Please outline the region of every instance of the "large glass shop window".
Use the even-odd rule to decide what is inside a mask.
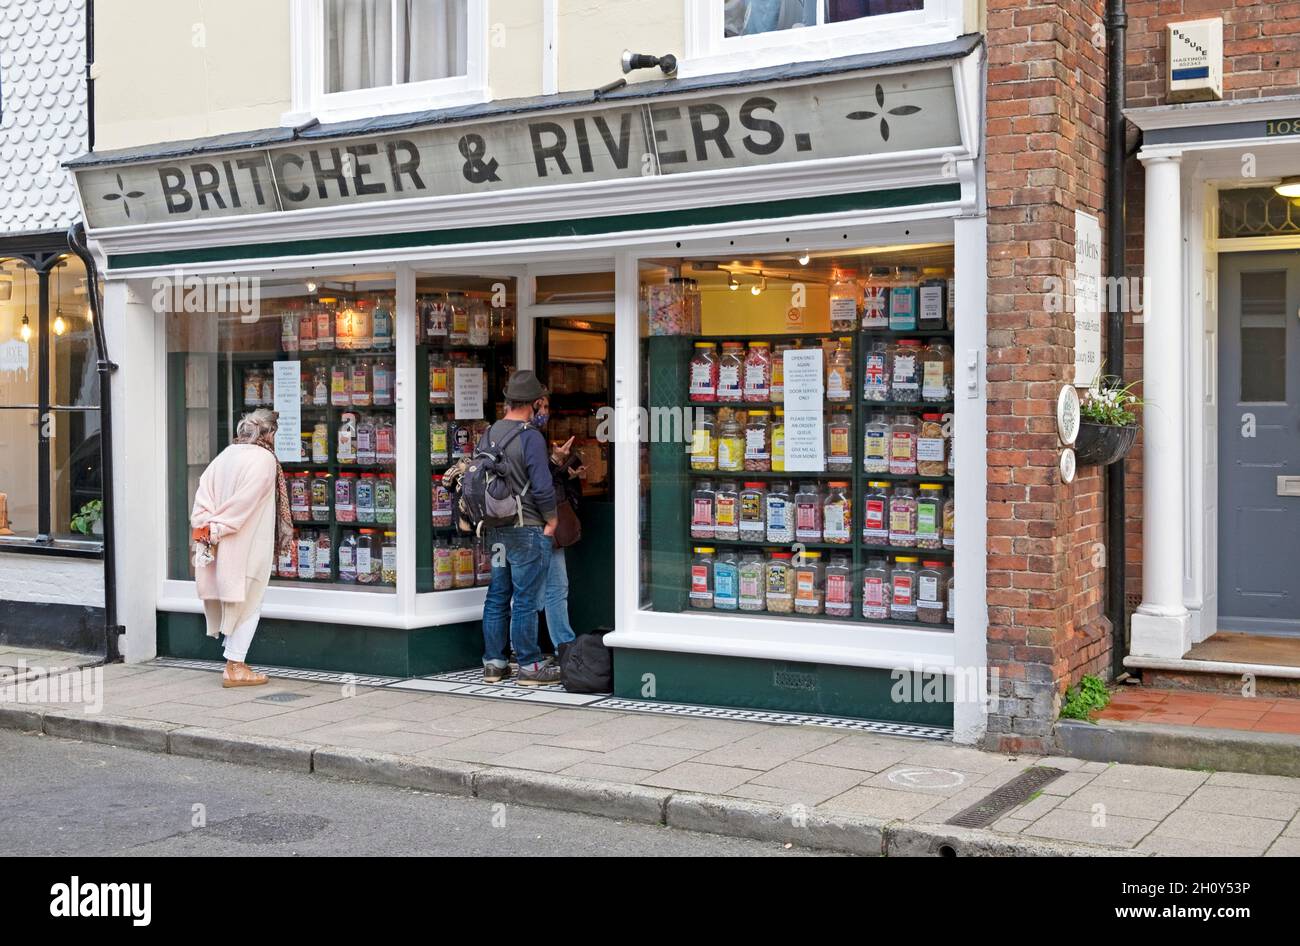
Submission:
[[[642,606],[651,610],[748,617],[895,624],[949,632],[953,627],[954,577],[953,349],[954,307],[952,247],[941,245],[846,253],[814,253],[753,259],[671,259],[643,262],[641,274],[643,380],[641,436]]]
[[[490,424],[505,415],[503,390],[514,367],[516,286],[513,278],[452,275],[418,277],[416,287],[416,365],[424,380],[416,386],[428,394],[416,400],[417,467],[420,481],[429,487],[417,489],[416,589],[421,593],[485,586],[491,579],[491,560],[486,540],[461,531],[442,475],[460,459],[470,457]]]
[[[157,293],[154,298],[166,310],[171,458],[170,573],[172,578],[191,578],[193,570],[188,553],[188,519],[200,475],[213,458],[232,441],[240,418],[258,408],[272,408],[280,413],[276,453],[285,473],[296,538],[292,553],[277,560],[271,584],[320,586],[392,593],[396,584],[396,457],[401,433],[395,423],[396,319],[393,276],[383,275],[288,281],[230,279],[210,286],[187,285]]]

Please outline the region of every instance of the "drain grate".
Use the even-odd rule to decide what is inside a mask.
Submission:
[[[256,701],[264,702],[285,703],[307,698],[307,694],[290,692],[285,691],[267,694],[256,698]]]
[[[1036,766],[1028,769],[995,790],[987,796],[948,820],[945,824],[973,828],[985,828],[1017,806],[1029,800],[1034,793],[1064,774],[1064,770],[1043,766]]]

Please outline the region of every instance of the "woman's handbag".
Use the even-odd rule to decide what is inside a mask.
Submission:
[[[575,545],[581,538],[581,523],[570,502],[562,499],[557,505],[557,523],[554,536],[556,547],[565,548]]]

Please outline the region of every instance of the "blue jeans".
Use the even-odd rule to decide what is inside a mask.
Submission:
[[[492,528],[487,536],[493,564],[491,581],[486,594],[482,624],[485,643],[483,662],[501,667],[507,664],[507,630],[519,664],[524,667],[539,662],[541,657],[537,642],[537,617],[548,572],[553,543],[540,526]]]
[[[561,644],[574,640],[575,635],[569,619],[568,606],[568,582],[565,552],[563,548],[556,547],[552,553],[544,593],[544,607],[550,639],[557,650]]]

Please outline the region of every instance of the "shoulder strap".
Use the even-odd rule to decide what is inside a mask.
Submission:
[[[518,436],[525,431],[530,429],[531,425],[521,422],[517,426],[510,430],[504,435],[499,443],[491,440],[489,431],[489,446],[494,452],[503,453],[508,445]]]

